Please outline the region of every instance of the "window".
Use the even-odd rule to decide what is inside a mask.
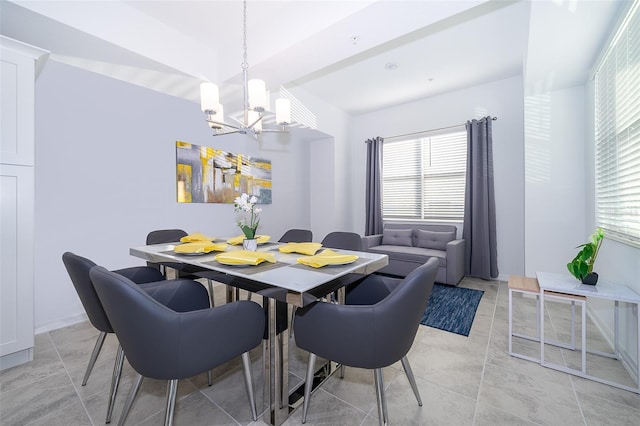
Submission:
[[[635,2],[609,46],[595,74],[596,142],[596,224],[606,230],[606,236],[640,247],[640,14],[637,9],[640,2]]]
[[[428,220],[463,221],[467,146],[467,131],[461,131],[429,137],[394,141],[384,141],[383,146],[382,195],[383,201],[383,219],[388,220]]]

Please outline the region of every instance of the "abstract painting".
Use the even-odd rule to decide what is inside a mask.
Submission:
[[[180,141],[176,141],[176,160],[177,201],[183,203],[233,203],[234,199],[244,193],[257,196],[259,204],[271,204],[272,187],[271,168],[271,161],[241,154],[235,154],[209,147],[202,146]]]

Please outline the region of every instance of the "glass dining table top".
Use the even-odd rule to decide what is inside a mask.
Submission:
[[[166,243],[130,248],[130,254],[154,263],[170,262],[181,263],[205,270],[211,270],[262,283],[297,293],[303,293],[314,289],[321,285],[348,274],[355,273],[369,274],[387,265],[388,261],[387,255],[365,252],[331,249],[342,254],[351,254],[359,257],[354,262],[340,265],[332,265],[316,268],[298,263],[299,258],[307,255],[295,253],[280,253],[279,248],[285,243],[266,243],[258,246],[258,252],[273,253],[276,263],[263,262],[258,265],[226,265],[215,260],[216,255],[222,253],[218,251],[196,255],[175,253],[174,249],[179,243]],[[242,250],[242,246],[228,245],[224,252]]]

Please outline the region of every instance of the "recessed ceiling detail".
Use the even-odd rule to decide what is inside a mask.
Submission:
[[[469,0],[453,1],[378,0],[340,1],[312,0],[249,0],[249,7],[256,11],[247,23],[252,29],[247,41],[252,63],[250,79],[258,75],[271,85],[266,89],[274,93],[282,86],[290,90],[298,88],[350,114],[359,114],[506,78],[522,75],[525,85],[539,80],[548,91],[583,84],[595,59],[592,46],[603,43],[624,1],[575,2],[575,11],[554,1]],[[165,92],[167,84],[162,75],[169,75],[173,92],[197,103],[199,99],[199,82],[209,79],[220,82],[220,100],[230,104],[242,102],[226,97],[238,92],[242,77],[238,69],[241,59],[242,32],[237,23],[241,16],[235,1],[186,2],[175,0],[119,1],[100,2],[100,9],[91,2],[1,0],[0,5],[0,34],[49,50],[52,58],[65,58],[75,66],[94,63],[104,74],[114,70],[114,78],[136,75],[135,84]],[[397,75],[403,76],[392,84],[379,84],[391,76],[382,64],[398,64]],[[438,79],[438,84],[425,84],[425,72]]]

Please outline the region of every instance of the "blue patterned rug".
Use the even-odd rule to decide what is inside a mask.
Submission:
[[[438,284],[434,284],[430,299],[420,324],[458,334],[468,336],[471,329],[478,305],[483,295],[484,291]]]

